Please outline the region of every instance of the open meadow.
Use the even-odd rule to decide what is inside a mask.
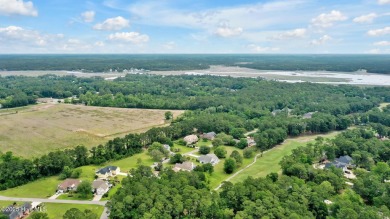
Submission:
[[[26,107],[0,110],[0,151],[4,152],[11,151],[15,154],[25,157],[36,157],[54,150],[83,145],[87,147],[96,146],[116,137],[121,137],[130,133],[139,133],[144,132],[153,127],[163,126],[169,124],[164,121],[164,116],[165,110],[131,109],[119,108],[99,107],[65,104],[40,104]],[[175,118],[185,111],[171,111]]]

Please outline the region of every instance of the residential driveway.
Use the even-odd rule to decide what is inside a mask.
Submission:
[[[106,207],[105,207],[101,216],[100,219],[108,219],[109,217],[108,218],[109,214],[109,209]]]
[[[47,199],[56,199],[63,193],[58,193],[60,194],[55,194],[52,196]]]
[[[92,201],[100,201],[103,195],[95,195]]]
[[[116,175],[127,176],[128,176],[128,173],[120,172]]]

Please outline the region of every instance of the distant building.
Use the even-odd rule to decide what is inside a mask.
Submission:
[[[196,143],[199,139],[198,138],[196,135],[189,135],[187,136],[183,138],[185,139],[183,139],[186,143],[188,145]]]
[[[254,138],[250,137],[247,137],[247,141],[248,147],[256,146],[256,142],[255,142]]]
[[[92,182],[92,184],[93,192],[97,195],[104,195],[107,191],[108,193],[108,191],[110,187],[108,183],[107,182],[100,179],[98,179]]]
[[[174,164],[176,165],[173,168],[173,170],[176,172],[182,171],[180,170],[187,171],[191,171],[196,167],[193,162],[186,161],[186,162]]]
[[[70,179],[70,178],[65,180],[60,184],[58,185],[57,190],[58,192],[62,193],[66,192],[73,191],[77,190],[78,185],[81,183],[81,180],[75,179]]]
[[[311,119],[313,115],[315,112],[310,112],[305,114],[301,117],[304,119]]]
[[[97,171],[96,170],[96,175],[97,175],[99,179],[108,179],[106,178],[114,176],[120,173],[120,168],[116,166],[108,166],[103,168],[102,168]]]
[[[333,162],[327,163],[325,164],[325,168],[329,168],[333,166],[337,168],[339,168],[343,170],[343,172],[348,171],[348,168],[352,168],[354,167],[353,163],[353,159],[350,156],[346,155],[347,156],[342,156],[338,158],[336,158]]]
[[[214,132],[210,132],[208,133],[203,134],[199,137],[209,140],[214,140],[215,136],[216,138],[216,133]]]
[[[203,164],[205,164],[209,163],[213,165],[213,166],[217,164],[220,161],[218,157],[214,154],[206,154],[208,155],[203,155],[198,158],[199,162]]]

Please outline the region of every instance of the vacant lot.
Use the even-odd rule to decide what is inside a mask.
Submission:
[[[62,149],[79,145],[83,145],[90,147],[98,145],[116,137],[124,136],[129,133],[137,133],[144,132],[153,127],[167,125],[164,120],[164,114],[167,110],[132,109],[95,107],[76,105],[64,104],[41,104],[27,107],[11,109],[0,109],[0,151],[11,151],[18,155],[26,157],[35,157],[57,149]],[[172,111],[175,117],[184,112],[182,111]]]

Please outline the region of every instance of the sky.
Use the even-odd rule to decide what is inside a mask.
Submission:
[[[225,54],[344,54],[390,54],[390,0],[236,0],[88,0],[0,0],[0,54],[22,54],[59,54],[95,54],[106,53],[131,54],[150,53],[197,54],[202,53]]]

